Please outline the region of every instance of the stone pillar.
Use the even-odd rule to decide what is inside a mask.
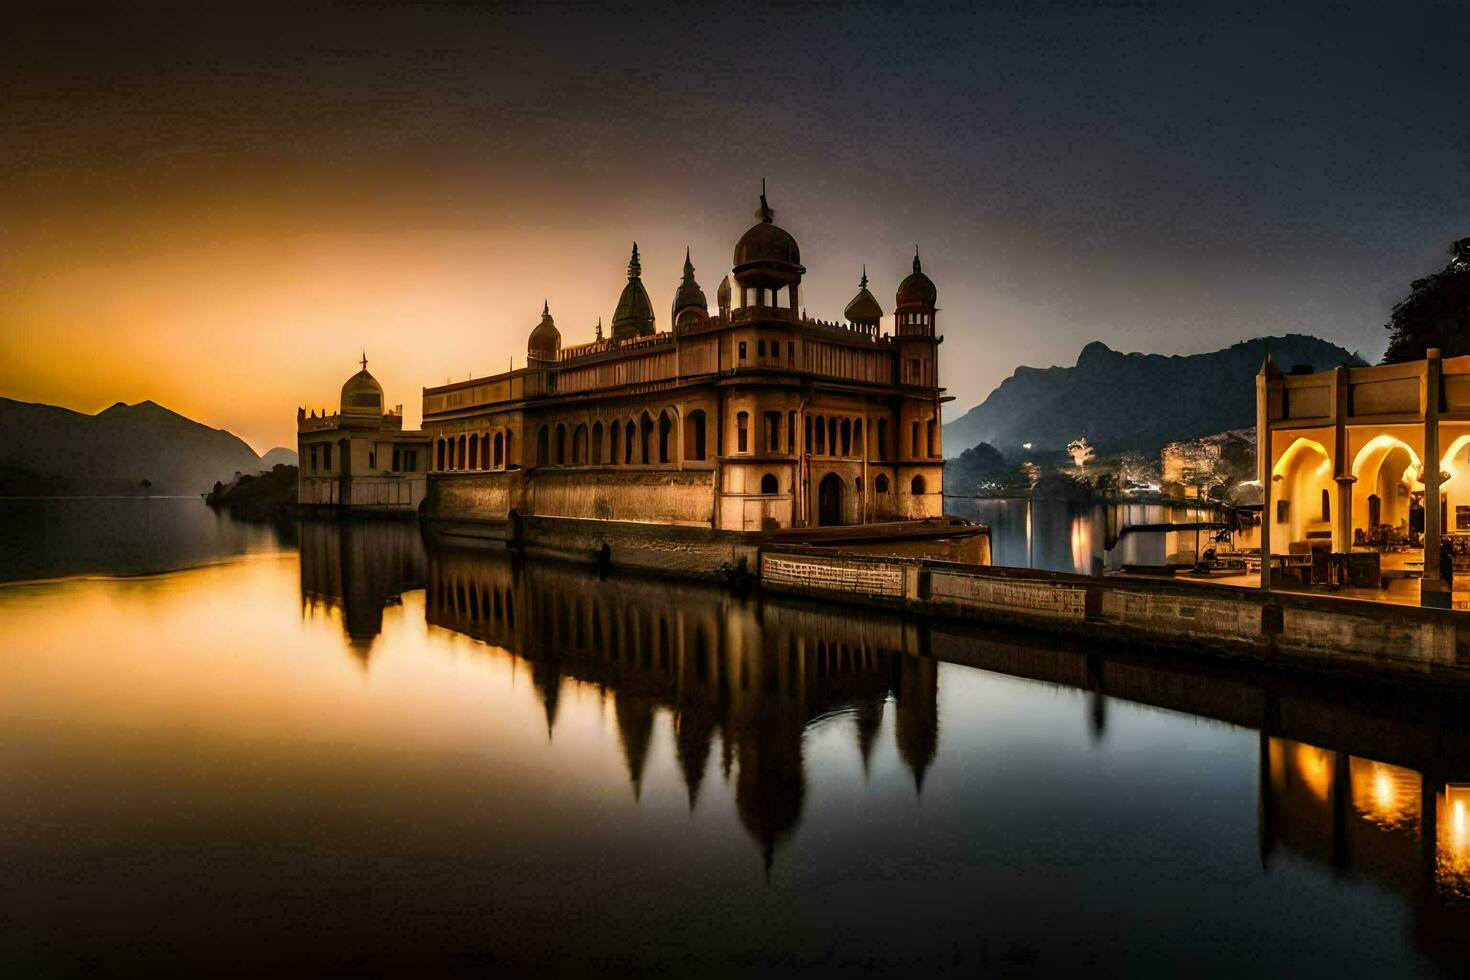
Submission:
[[[1341,554],[1351,551],[1353,522],[1352,507],[1354,477],[1351,475],[1346,423],[1349,401],[1349,370],[1340,365],[1335,368],[1332,401],[1334,424],[1334,436],[1332,448],[1334,477],[1337,487],[1332,534],[1332,552]]]
[[[1438,419],[1440,399],[1441,375],[1440,350],[1432,348],[1426,351],[1423,409],[1424,423],[1424,508],[1425,512],[1424,567],[1421,583],[1421,605],[1447,607],[1452,603],[1448,584],[1440,575],[1440,538],[1443,533],[1440,517],[1440,460]]]
[[[1274,517],[1272,470],[1273,463],[1272,456],[1269,410],[1269,373],[1270,359],[1268,354],[1256,378],[1256,445],[1258,477],[1262,490],[1262,507],[1259,540],[1261,556],[1259,579],[1259,587],[1263,590],[1270,590],[1271,527]]]

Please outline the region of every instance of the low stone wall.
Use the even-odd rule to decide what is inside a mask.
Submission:
[[[425,511],[432,517],[446,519],[503,520],[512,511],[529,516],[591,519],[711,527],[713,516],[713,470],[623,470],[615,468],[564,470],[547,468],[542,470],[476,471],[432,474]]]
[[[1311,669],[1451,680],[1470,685],[1470,613],[1210,585],[1187,585],[1144,579],[1098,579],[1033,571],[772,547],[762,552],[760,575],[763,590],[826,596],[938,615],[1105,637],[1162,647],[1286,661]]]

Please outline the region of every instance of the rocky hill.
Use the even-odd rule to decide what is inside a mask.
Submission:
[[[1099,341],[1084,346],[1074,367],[1019,368],[980,404],[944,427],[944,448],[950,458],[983,441],[1009,452],[1028,442],[1037,450],[1058,449],[1081,436],[1103,452],[1132,449],[1154,452],[1167,443],[1255,424],[1255,376],[1268,349],[1283,371],[1302,364],[1320,370],[1341,364],[1362,365],[1360,357],[1338,346],[1311,336],[1293,335],[1259,338],[1209,353],[1181,356],[1116,352]]]
[[[261,459],[245,442],[233,434],[195,422],[148,400],[131,406],[120,402],[93,416],[54,406],[0,398],[0,495],[107,494],[197,494],[209,490],[216,481],[230,481],[236,472],[253,472],[263,468]]]

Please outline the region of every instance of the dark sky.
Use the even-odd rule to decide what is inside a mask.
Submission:
[[[1260,333],[1309,332],[1378,358],[1388,310],[1413,278],[1444,264],[1449,241],[1470,233],[1470,9],[1464,5],[972,4],[927,8],[898,4],[640,5],[304,4],[80,6],[30,4],[6,15],[0,58],[0,314],[33,333],[0,349],[0,365],[33,397],[51,390],[14,345],[61,334],[79,317],[104,330],[106,302],[68,313],[54,298],[78,293],[75,276],[175,262],[180,277],[196,277],[210,258],[239,263],[242,243],[437,241],[484,249],[485,333],[472,357],[477,374],[517,354],[545,295],[571,343],[612,312],[631,238],[645,244],[645,276],[659,311],[666,310],[687,242],[711,296],[766,176],[778,221],[798,237],[809,272],[803,299],[813,316],[839,316],[865,260],[886,308],[917,241],[941,294],[945,381],[965,409],[1020,364],[1071,363],[1085,341],[1170,353],[1208,350]],[[129,359],[140,313],[135,302],[111,325],[117,356]],[[326,311],[318,328],[348,348],[360,340]],[[153,331],[151,341],[188,343],[187,324]],[[505,248],[530,250],[506,280]],[[379,330],[371,336],[386,357],[401,356]]]

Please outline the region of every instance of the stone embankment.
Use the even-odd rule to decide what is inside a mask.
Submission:
[[[1341,676],[1355,674],[1386,679],[1445,682],[1470,689],[1470,614],[1449,610],[1389,605],[1353,599],[1254,590],[1246,588],[1122,577],[1101,579],[1038,571],[816,551],[811,549],[768,547],[761,551],[759,581],[764,591],[827,597],[943,617],[1010,625],[1165,649],[1263,661]]]

